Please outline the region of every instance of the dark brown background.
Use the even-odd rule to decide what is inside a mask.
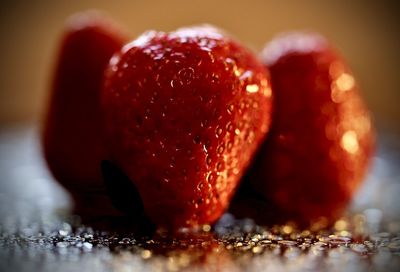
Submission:
[[[379,127],[400,133],[400,57],[399,48],[398,9],[395,2],[375,1],[325,1],[321,0],[299,1],[221,1],[213,0],[191,1],[163,1],[159,0],[147,1],[94,1],[90,0],[72,1],[18,1],[1,2],[0,25],[1,32],[0,51],[0,127],[16,123],[39,121],[45,108],[48,86],[55,54],[65,19],[74,12],[95,8],[105,11],[118,21],[126,25],[133,37],[148,29],[171,30],[182,26],[203,23],[210,23],[226,29],[249,46],[259,51],[265,42],[281,31],[301,29],[316,30],[327,36],[339,49],[347,59],[364,91],[366,100],[374,113]]]

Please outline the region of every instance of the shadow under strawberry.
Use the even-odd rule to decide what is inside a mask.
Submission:
[[[266,197],[258,190],[252,186],[252,180],[257,178],[254,174],[255,169],[260,168],[260,162],[259,157],[262,156],[262,150],[268,142],[266,141],[260,149],[260,151],[256,154],[255,159],[250,167],[242,179],[240,185],[231,201],[228,212],[232,214],[235,218],[240,219],[249,218],[253,220],[256,224],[261,225],[268,226],[288,224],[302,228],[307,228],[312,225],[310,221],[297,213],[284,210],[278,206],[271,200]],[[326,228],[328,224],[322,224]]]
[[[335,222],[334,218],[321,217],[312,221],[306,216],[304,216],[298,212],[285,210],[278,206],[271,200],[267,198],[258,191],[252,187],[250,181],[253,177],[251,175],[247,174],[243,179],[231,202],[228,210],[235,218],[240,219],[249,218],[253,220],[256,224],[271,227],[275,225],[282,225],[287,224],[302,229],[306,229],[310,228],[314,230],[318,230],[330,227]]]
[[[156,229],[156,227],[145,214],[141,197],[135,186],[125,174],[116,166],[110,161],[105,160],[101,162],[101,171],[105,188],[105,193],[106,199],[103,201],[110,201],[113,208],[118,209],[119,214],[115,214],[102,215],[101,211],[96,211],[96,215],[79,212],[85,208],[78,204],[74,211],[80,216],[83,224],[88,225],[98,230],[115,231],[122,233],[133,233],[140,236],[152,236]],[[102,209],[102,203],[99,203],[98,209]]]
[[[282,213],[278,208],[273,206],[265,197],[251,187],[245,179],[241,184],[236,193],[230,204],[229,211],[231,213],[238,219],[249,218],[254,220],[257,224],[270,226],[276,224],[283,224],[287,222],[291,217]]]

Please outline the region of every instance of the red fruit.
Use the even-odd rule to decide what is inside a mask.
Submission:
[[[67,23],[65,33],[60,46],[58,58],[52,84],[49,108],[45,120],[43,136],[43,144],[44,154],[50,169],[55,178],[66,188],[71,192],[78,202],[84,201],[81,206],[90,205],[95,209],[100,209],[94,201],[107,201],[100,173],[100,162],[105,156],[105,150],[103,142],[99,102],[104,70],[113,53],[121,48],[126,38],[115,24],[97,13],[90,12],[73,16]]]
[[[341,214],[365,176],[371,157],[374,145],[374,134],[368,110],[361,97],[359,89],[349,69],[339,54],[322,37],[312,34],[296,33],[276,38],[262,51],[262,60],[271,73],[272,87],[275,93],[273,120],[269,136],[264,144],[249,178],[252,188],[288,219],[292,219],[305,223],[310,223],[322,217],[332,220]]]
[[[209,223],[218,219],[227,206],[240,178],[247,167],[255,151],[269,128],[271,104],[271,93],[268,74],[262,64],[244,47],[211,27],[184,28],[171,33],[147,32],[126,46],[112,58],[106,75],[103,96],[103,106],[111,160],[127,174],[137,189],[142,199],[145,212],[154,223],[173,228]]]

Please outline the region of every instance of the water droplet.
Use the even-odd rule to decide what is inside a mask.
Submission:
[[[241,100],[239,104],[239,107],[242,111],[245,107],[245,101]]]
[[[252,248],[252,252],[255,254],[261,253],[262,251],[262,247],[258,246],[256,246]]]
[[[221,127],[217,126],[216,131],[216,135],[218,136],[222,135],[223,131],[223,129]]]
[[[190,84],[192,80],[195,73],[195,71],[192,67],[188,67],[188,68],[181,69],[178,73],[179,79],[180,79],[179,81],[181,85],[186,85]]]
[[[212,83],[219,83],[219,75],[218,75],[214,73],[211,75]]]
[[[66,242],[59,242],[55,245],[60,248],[64,248],[68,246],[68,243]]]
[[[280,240],[282,241],[278,241],[278,244],[284,245],[288,247],[291,247],[297,245],[297,242],[296,241],[288,240]]]
[[[285,225],[282,227],[282,231],[284,234],[288,234],[292,233],[293,229],[293,227],[289,225]]]
[[[262,92],[264,96],[269,97],[273,96],[272,95],[272,91],[270,87],[264,87]]]
[[[256,84],[250,84],[252,85],[247,85],[246,87],[246,91],[250,93],[254,93],[258,92],[259,88],[260,87]]]
[[[202,230],[205,232],[209,232],[211,230],[211,226],[207,224],[206,224],[202,226]]]
[[[230,104],[227,109],[228,113],[232,114],[234,110],[234,105],[232,104]]]
[[[233,132],[233,124],[230,122],[228,122],[226,126],[227,131],[229,132]]]
[[[342,73],[335,81],[337,88],[343,92],[349,91],[350,90],[354,87],[355,83],[355,82],[354,78],[350,75],[346,73]]]
[[[231,151],[233,146],[233,142],[231,141],[230,140],[227,144],[227,151]]]
[[[59,230],[59,234],[62,236],[67,236],[69,232],[65,230]]]
[[[87,249],[92,249],[93,248],[93,244],[92,244],[88,242],[84,242],[83,245],[84,248]]]
[[[359,150],[359,145],[356,132],[352,130],[349,130],[344,133],[341,139],[341,140],[340,144],[343,149],[349,153],[354,154]]]
[[[149,250],[143,250],[141,253],[141,257],[144,259],[148,259],[152,256],[152,252]]]
[[[366,253],[368,251],[365,245],[363,244],[351,244],[351,246],[350,246],[352,250],[358,253],[363,254],[361,253]]]
[[[207,52],[210,58],[212,64],[213,63],[215,62],[215,59],[212,53],[210,48],[204,48],[205,51],[209,51]]]

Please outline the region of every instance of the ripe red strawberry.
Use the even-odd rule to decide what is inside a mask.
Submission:
[[[112,58],[106,75],[103,96],[103,106],[111,160],[125,172],[136,187],[143,201],[144,210],[154,223],[172,228],[213,222],[220,216],[227,206],[240,178],[247,167],[255,151],[269,129],[271,104],[271,93],[267,71],[251,52],[235,41],[211,27],[184,28],[171,33],[155,32],[147,32],[134,41],[128,44]]]
[[[262,203],[261,198],[269,204],[257,215],[274,216],[271,207],[286,219],[293,219],[303,223],[310,223],[321,217],[325,217],[331,220],[339,216],[349,202],[365,176],[374,146],[374,134],[369,113],[360,95],[359,87],[349,69],[339,54],[321,36],[305,33],[296,33],[279,37],[271,42],[262,52],[262,60],[271,73],[272,87],[275,93],[273,120],[270,133],[260,152],[255,165],[249,175],[247,187],[251,184],[251,190],[260,196],[258,204]]]
[[[113,53],[121,48],[126,38],[115,24],[98,13],[88,12],[73,16],[68,22],[61,44],[52,83],[49,107],[44,124],[43,141],[44,154],[50,169],[56,179],[74,195],[78,208],[84,208],[89,213],[101,212],[107,214],[105,204],[108,200],[105,194],[100,172],[100,160],[105,157],[105,151],[101,129],[100,104],[99,100],[104,71]]]

